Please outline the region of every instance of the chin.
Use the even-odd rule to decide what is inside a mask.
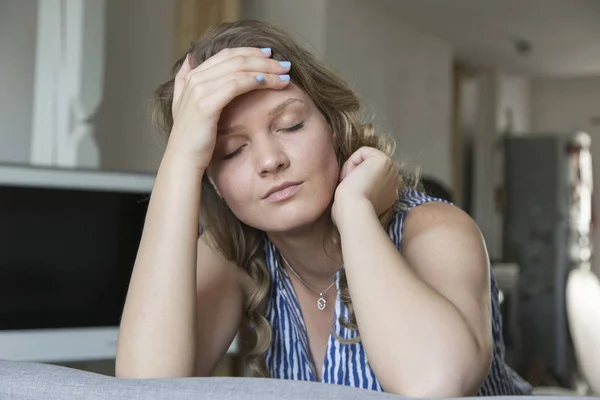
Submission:
[[[261,218],[252,218],[252,223],[246,223],[249,225],[268,233],[282,234],[289,233],[300,232],[312,226],[318,221],[326,217],[330,211],[329,203],[320,204],[315,202],[305,201],[293,201],[286,204],[278,204],[274,206],[266,207],[254,215]]]

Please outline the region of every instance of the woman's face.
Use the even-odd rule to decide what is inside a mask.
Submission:
[[[282,90],[256,90],[238,97],[224,109],[220,119],[216,148],[208,170],[208,174],[224,200],[236,216],[245,224],[270,233],[282,233],[297,230],[314,223],[323,213],[331,202],[338,182],[339,170],[333,143],[333,133],[324,118],[310,98],[296,86],[292,84]]]

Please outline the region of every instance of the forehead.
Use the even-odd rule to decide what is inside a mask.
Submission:
[[[251,118],[266,118],[271,110],[283,102],[290,98],[298,98],[302,100],[307,107],[312,101],[301,89],[291,83],[284,89],[264,89],[254,90],[239,96],[234,99],[224,108],[218,124],[232,124],[240,122],[244,119]]]

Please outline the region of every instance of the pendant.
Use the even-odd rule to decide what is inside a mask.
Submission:
[[[317,301],[317,305],[318,309],[322,311],[323,310],[325,309],[327,301],[323,298],[323,294],[321,293],[320,292],[320,296],[318,300]]]

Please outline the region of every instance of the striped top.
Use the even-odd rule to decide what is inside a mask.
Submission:
[[[309,349],[308,338],[300,307],[296,297],[294,289],[285,269],[279,263],[279,252],[268,238],[265,244],[265,252],[272,285],[266,312],[266,316],[272,328],[272,343],[265,355],[266,366],[271,378],[316,381],[316,370]],[[324,363],[321,382],[326,383],[337,384],[378,391],[383,391],[382,387],[370,366],[362,342],[351,344],[340,343],[332,332],[329,337]],[[502,336],[502,324],[498,296],[498,290],[494,276],[491,273],[491,298],[493,343],[493,358],[487,378],[478,392],[478,396],[519,395],[531,394],[531,386],[504,363],[504,344]],[[399,202],[399,210],[393,218],[388,229],[388,234],[400,251],[403,223],[407,213],[411,208],[430,201],[443,201],[423,194],[411,189],[407,189]],[[343,327],[339,322],[339,316],[349,317],[348,310],[338,298],[335,305],[334,326],[335,334],[344,339],[351,339],[356,337],[358,333]],[[343,265],[334,278],[339,294],[340,275],[343,270]]]

